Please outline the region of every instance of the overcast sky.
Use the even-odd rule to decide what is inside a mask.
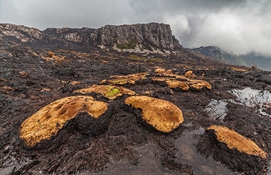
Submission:
[[[38,28],[42,30],[49,27],[74,27],[79,28],[84,27],[97,28],[109,24],[113,24],[117,25],[122,24],[147,23],[151,22],[166,23],[171,25],[172,32],[184,47],[191,48],[210,45],[217,46],[227,51],[231,51],[237,54],[242,54],[252,52],[252,51],[271,56],[271,0],[0,0],[0,23],[9,23],[18,24]]]

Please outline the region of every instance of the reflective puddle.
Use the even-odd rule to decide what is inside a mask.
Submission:
[[[255,113],[258,113],[271,117],[271,115],[266,112],[265,111],[265,110],[269,110],[271,114],[271,112],[271,93],[267,91],[263,91],[252,89],[248,87],[241,90],[230,90],[230,92],[236,96],[235,100],[230,99],[218,100],[213,99],[206,107],[205,110],[207,112],[208,116],[214,119],[214,120],[218,120],[223,121],[223,120],[227,114],[228,110],[226,106],[229,102],[246,106],[255,108]]]
[[[205,109],[209,116],[215,120],[218,120],[223,121],[223,120],[227,114],[228,109],[227,109],[226,105],[229,104],[224,100],[212,100],[206,107]]]
[[[270,117],[271,117],[271,115],[263,111],[264,108],[270,108],[271,106],[267,106],[271,103],[271,93],[267,91],[263,91],[252,89],[248,87],[241,90],[236,90],[236,89],[229,91],[234,94],[237,98],[235,102],[238,104],[240,104],[251,107],[255,107],[255,112],[258,112],[262,114],[262,115],[266,115]]]
[[[233,172],[227,168],[227,167],[220,163],[215,161],[211,156],[207,158],[199,153],[198,153],[195,145],[199,142],[198,141],[195,137],[195,136],[199,136],[203,134],[205,132],[204,128],[202,128],[195,130],[191,131],[187,131],[183,132],[182,136],[177,139],[176,138],[175,145],[178,150],[178,152],[177,159],[185,164],[188,164],[192,166],[194,175],[195,174],[214,175],[235,175],[237,174]]]
[[[271,117],[271,93],[267,91],[256,90],[248,87],[241,90],[234,89],[229,91],[236,96],[235,100],[228,99],[230,100],[223,99],[225,100],[211,100],[211,102],[207,105],[205,109],[209,117],[213,118],[214,120],[218,120],[223,121],[224,118],[227,114],[228,110],[226,106],[229,102],[254,108],[256,113],[267,116]],[[268,174],[271,174],[271,165],[269,165],[269,169]],[[265,112],[265,111],[269,110],[270,112],[269,113]],[[189,149],[189,146],[187,146],[187,149]]]
[[[122,161],[118,162],[114,162],[113,164],[109,164],[102,172],[98,173],[93,173],[90,175],[110,175],[114,174],[127,175],[156,175],[160,174],[171,175],[178,175],[178,173],[177,172],[166,169],[161,165],[161,161],[159,157],[157,157],[158,153],[158,149],[154,144],[150,143],[147,144],[139,148],[135,148],[138,156],[138,161],[137,165],[131,165],[131,163],[127,161],[127,162]]]

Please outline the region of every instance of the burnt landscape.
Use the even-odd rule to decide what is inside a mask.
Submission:
[[[271,91],[271,73],[252,67],[239,67],[227,64],[193,52],[182,47],[172,34],[169,25],[152,23],[146,24],[115,26],[108,26],[98,29],[83,28],[79,29],[47,29],[43,31],[36,29],[8,24],[0,24],[0,174],[94,174],[166,174],[170,175],[185,174],[271,174],[270,165],[271,141],[271,105],[267,96],[263,103],[257,96],[263,97]],[[24,122],[38,111],[55,101],[69,97],[86,96],[90,100],[102,102],[108,107],[96,118],[90,115],[85,109],[86,102],[82,102],[82,109],[76,111],[75,116],[70,118],[55,132],[37,143],[32,140],[30,145],[22,135]],[[183,121],[170,132],[161,131],[144,118],[142,107],[136,107],[127,102],[128,98],[134,96],[161,99],[177,106],[182,112]],[[217,138],[216,130],[206,129],[213,125],[226,127],[253,141],[261,150],[250,154],[234,148],[229,148],[228,142],[222,142]],[[246,87],[257,92],[256,96],[252,94],[243,100],[238,97]],[[104,88],[111,87],[110,92],[98,91]],[[72,104],[69,110],[76,110]],[[86,88],[92,88],[89,92]],[[35,136],[30,135],[31,140]],[[55,116],[44,116],[49,118]]]

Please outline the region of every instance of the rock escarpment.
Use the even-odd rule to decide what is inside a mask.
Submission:
[[[133,49],[139,51],[147,50],[154,51],[172,51],[176,50],[181,47],[177,39],[173,36],[169,25],[163,24],[153,23],[148,24],[144,24],[128,25],[116,26],[108,25],[99,29],[98,29],[97,33],[95,33],[90,37],[94,39],[92,40],[97,40],[100,45],[108,47],[115,47],[119,49]]]
[[[121,25],[122,26],[108,25],[97,29],[93,29],[85,27],[80,29],[70,28],[49,28],[43,31],[33,28],[26,27],[21,25],[5,24],[0,24],[0,40],[6,41],[7,38],[16,43],[26,43],[30,45],[38,44],[42,46],[49,43],[54,43],[66,47],[68,46],[73,47],[80,47],[84,48],[93,47],[99,47],[103,49],[111,49],[119,51],[142,53],[171,53],[181,48],[182,48],[177,39],[172,34],[170,26],[166,24],[152,23],[147,24]]]

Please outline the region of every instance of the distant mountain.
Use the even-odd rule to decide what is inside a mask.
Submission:
[[[193,51],[197,53],[203,54],[203,55],[217,59],[225,62],[228,63],[236,65],[249,66],[247,67],[256,66],[259,68],[266,70],[271,70],[271,57],[264,56],[256,53],[251,53],[242,55],[238,55],[231,53],[225,51],[217,47],[213,46],[209,46],[203,47],[202,45],[202,47],[191,49]]]

